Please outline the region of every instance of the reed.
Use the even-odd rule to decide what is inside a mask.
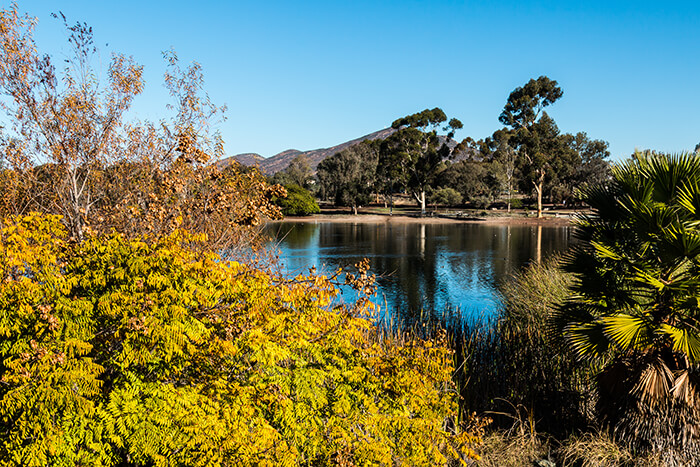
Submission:
[[[463,414],[484,413],[493,417],[495,427],[509,428],[515,419],[529,419],[533,431],[543,431],[558,437],[565,437],[576,429],[585,427],[592,416],[591,376],[588,370],[575,362],[573,357],[549,330],[549,319],[555,307],[566,297],[572,278],[559,268],[559,258],[553,258],[540,264],[533,264],[509,279],[501,287],[502,305],[497,314],[487,321],[447,322],[447,329],[455,350],[457,372],[455,376],[460,391]]]

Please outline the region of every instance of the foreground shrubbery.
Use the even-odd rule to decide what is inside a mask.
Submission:
[[[456,398],[451,382],[451,353],[443,343],[413,339],[402,344],[386,336],[380,342],[375,328],[361,316],[369,302],[329,309],[336,290],[324,276],[298,277],[294,282],[280,282],[267,273],[189,247],[201,239],[179,231],[151,242],[127,240],[120,235],[90,238],[79,244],[70,243],[57,217],[36,215],[5,221],[0,234],[1,273],[0,294],[0,378],[0,462],[4,465],[440,465],[455,457],[472,455],[469,445],[474,437],[443,426],[456,412]]]
[[[614,168],[609,182],[584,188],[581,194],[592,210],[577,221],[577,243],[563,263],[563,270],[555,264],[532,267],[504,288],[506,303],[498,319],[489,330],[473,329],[461,336],[466,406],[469,410],[503,411],[499,399],[505,400],[508,414],[520,424],[525,420],[531,434],[542,428],[562,441],[572,432],[592,426],[601,431],[603,437],[587,436],[558,450],[565,462],[584,465],[638,465],[637,460],[647,455],[668,466],[694,465],[700,453],[700,308],[698,300],[700,293],[700,157],[696,154],[671,155],[642,153]],[[592,464],[572,459],[594,446],[618,449],[615,459]]]

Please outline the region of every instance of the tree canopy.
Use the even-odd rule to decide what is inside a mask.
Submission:
[[[351,207],[356,215],[358,207],[369,202],[376,183],[376,174],[379,157],[379,141],[364,141],[358,144],[343,150],[330,157],[323,160],[317,167],[317,175],[325,196],[335,199],[336,205]]]
[[[401,180],[405,185],[411,191],[421,207],[421,214],[425,215],[426,205],[426,192],[432,181],[442,160],[450,156],[452,149],[449,144],[456,130],[462,128],[462,124],[457,118],[452,118],[442,130],[448,134],[438,136],[439,125],[448,120],[446,115],[440,108],[433,108],[395,120],[392,125],[397,131],[388,137],[382,147],[381,158],[387,161],[379,163],[380,167],[396,166],[400,167]]]

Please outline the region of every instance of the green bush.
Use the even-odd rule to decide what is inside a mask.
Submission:
[[[462,196],[457,190],[447,187],[449,188],[440,188],[432,193],[429,203],[433,204],[437,204],[450,206],[459,205],[462,201]]]
[[[510,204],[512,209],[522,209],[523,207],[523,202],[521,198],[510,198]]]
[[[277,198],[273,201],[281,208],[282,212],[285,216],[306,216],[320,213],[320,209],[316,201],[310,193],[309,191],[298,185],[292,184],[285,186],[287,193],[287,197],[283,198]]]

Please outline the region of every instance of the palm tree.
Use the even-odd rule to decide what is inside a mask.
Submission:
[[[592,208],[592,213],[579,218],[577,233],[580,242],[569,258],[566,268],[576,276],[573,294],[559,310],[555,319],[555,326],[578,357],[591,362],[599,369],[597,383],[599,392],[598,409],[604,423],[613,429],[619,438],[636,447],[674,453],[684,457],[700,453],[700,217],[700,156],[693,154],[667,155],[638,153],[630,160],[615,167],[610,182],[582,189],[583,198]]]

